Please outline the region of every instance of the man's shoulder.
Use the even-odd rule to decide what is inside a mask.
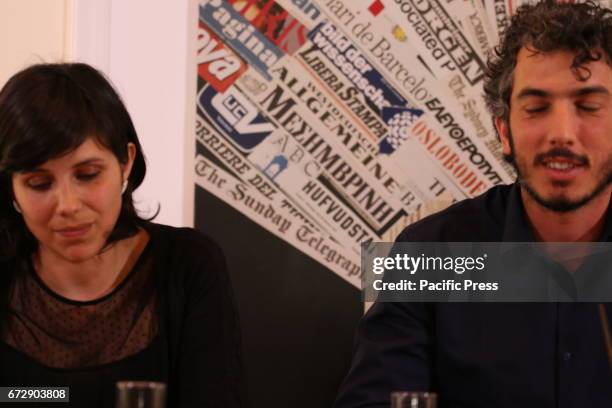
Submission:
[[[502,185],[493,187],[481,195],[471,199],[466,199],[456,203],[444,210],[429,216],[405,228],[397,238],[397,242],[412,241],[432,242],[443,241],[450,242],[479,241],[483,242],[490,241],[500,241],[503,231],[508,200],[512,190],[512,185]]]

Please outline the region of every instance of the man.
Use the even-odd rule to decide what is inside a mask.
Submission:
[[[479,198],[464,201],[409,227],[398,237],[398,241],[522,241],[583,242],[612,240],[612,210],[610,206],[612,169],[612,11],[590,4],[558,4],[549,1],[520,8],[514,16],[497,53],[490,62],[485,92],[507,159],[513,163],[519,176],[515,185],[494,187]],[[387,407],[392,390],[431,391],[438,393],[438,407],[612,407],[612,378],[602,320],[612,314],[612,307],[608,303],[601,309],[596,303],[446,303],[376,303],[364,317],[358,329],[353,363],[337,397],[336,408]]]

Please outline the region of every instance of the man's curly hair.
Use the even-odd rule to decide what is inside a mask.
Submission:
[[[507,122],[509,118],[513,76],[519,50],[524,47],[535,53],[562,50],[577,53],[570,68],[579,80],[587,80],[590,76],[590,72],[583,64],[603,58],[609,65],[612,60],[612,11],[591,2],[577,4],[561,3],[551,0],[545,0],[536,4],[523,5],[517,9],[503,38],[489,58],[484,86],[486,104],[493,117],[499,117]]]

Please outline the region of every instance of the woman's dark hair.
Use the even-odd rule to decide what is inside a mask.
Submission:
[[[510,99],[513,82],[513,75],[519,50],[524,47],[535,53],[563,50],[576,53],[571,68],[578,79],[587,80],[590,76],[590,72],[583,64],[600,60],[603,56],[609,65],[612,60],[612,11],[591,2],[577,4],[561,3],[551,0],[545,0],[536,4],[524,5],[518,8],[499,44],[489,58],[484,87],[486,104],[493,117],[498,117],[508,121],[510,109]]]
[[[109,82],[99,71],[86,64],[71,63],[67,64],[41,64],[28,67],[12,76],[0,92],[0,259],[27,256],[37,248],[37,242],[26,226],[22,217],[13,207],[12,173],[35,168],[49,160],[73,151],[89,138],[94,138],[98,143],[111,151],[121,164],[128,161],[128,143],[133,143],[137,150],[117,222],[107,241],[107,245],[120,239],[134,235],[144,220],[137,213],[133,204],[132,193],[143,181],[146,171],[145,161],[133,123],[121,99]]]

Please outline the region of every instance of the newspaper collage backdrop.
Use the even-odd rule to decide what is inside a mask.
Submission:
[[[196,143],[210,155],[195,154],[196,184],[355,286],[360,288],[360,244],[376,241],[392,241],[405,226],[456,201],[481,194],[493,185],[512,182],[515,176],[512,168],[502,159],[501,148],[482,97],[486,55],[499,40],[520,0],[200,0],[197,51],[198,73]]]

